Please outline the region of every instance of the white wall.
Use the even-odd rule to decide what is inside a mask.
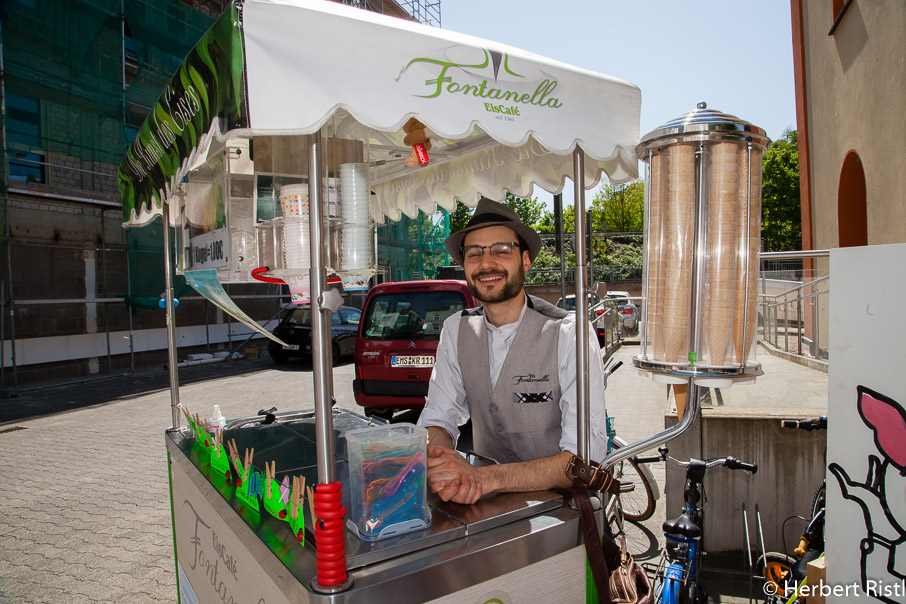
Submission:
[[[108,356],[107,336],[104,332],[64,336],[55,336],[16,340],[16,366]],[[216,324],[176,327],[177,347],[188,347],[229,342],[231,338],[235,345],[250,335],[249,328],[237,322]],[[166,327],[157,329],[137,330],[133,332],[133,345],[135,353],[168,348]],[[129,331],[116,331],[109,334],[109,351],[111,355],[130,354]],[[3,364],[9,368],[12,364],[10,340],[3,340]],[[258,322],[265,330],[270,331],[278,324],[277,320]],[[254,339],[264,338],[260,334],[255,334]]]
[[[906,243],[831,250],[830,339],[828,454],[826,547],[827,555],[827,586],[836,589],[826,601],[840,603],[858,601],[906,602],[906,474],[906,340],[906,283],[902,267],[906,265]],[[875,401],[857,392],[862,386],[882,395],[881,401]],[[878,589],[891,590],[886,597],[870,597],[879,593]],[[890,546],[890,541],[903,542],[898,546]]]

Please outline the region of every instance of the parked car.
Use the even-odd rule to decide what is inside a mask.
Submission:
[[[269,341],[268,352],[274,362],[280,364],[286,363],[290,357],[301,357],[310,359],[312,355],[311,330],[311,306],[307,304],[292,307],[284,311],[279,324],[275,327],[272,333],[286,343],[284,347],[271,340]],[[361,310],[347,306],[341,306],[338,312],[330,314],[331,332],[331,357],[334,365],[344,356],[354,355],[356,338],[361,314]]]
[[[631,300],[631,295],[626,291],[608,291],[606,297],[612,300],[618,306],[624,335],[637,335],[639,330],[639,312],[638,308]]]
[[[589,318],[595,328],[599,343],[603,347],[612,344],[617,334],[616,324],[619,320],[618,315],[619,309],[610,301],[606,299],[602,302],[595,294],[589,294],[589,306],[590,314]],[[559,298],[555,306],[570,311],[574,311],[576,307],[574,294],[569,294],[565,299]]]
[[[435,361],[437,346],[444,320],[452,314],[479,305],[468,290],[465,281],[453,280],[429,280],[379,284],[371,289],[365,303],[355,348],[355,375],[353,390],[356,402],[365,409],[366,414],[388,417],[396,410],[423,408],[428,389],[428,384]]]

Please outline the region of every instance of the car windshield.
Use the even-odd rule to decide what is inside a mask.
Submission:
[[[408,339],[438,340],[444,320],[451,315],[466,308],[466,299],[462,293],[453,291],[434,291],[432,292],[402,292],[381,294],[372,297],[362,319],[363,325],[362,334],[365,339],[382,340]]]
[[[311,326],[311,307],[304,307],[302,308],[294,308],[287,312],[281,322],[283,325],[300,326]]]

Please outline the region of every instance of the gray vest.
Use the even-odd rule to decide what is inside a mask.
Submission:
[[[472,423],[474,450],[503,463],[526,461],[560,453],[561,421],[557,346],[561,321],[568,313],[538,298],[529,295],[528,306],[510,347],[493,392],[490,383],[488,336],[482,308],[463,311],[459,332],[458,355]]]

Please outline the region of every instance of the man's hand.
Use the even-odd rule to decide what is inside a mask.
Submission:
[[[482,495],[482,484],[476,476],[477,469],[470,465],[459,453],[452,449],[439,446],[429,446],[428,450],[427,471],[427,479],[433,493],[437,493],[441,500],[470,505],[478,501]]]

